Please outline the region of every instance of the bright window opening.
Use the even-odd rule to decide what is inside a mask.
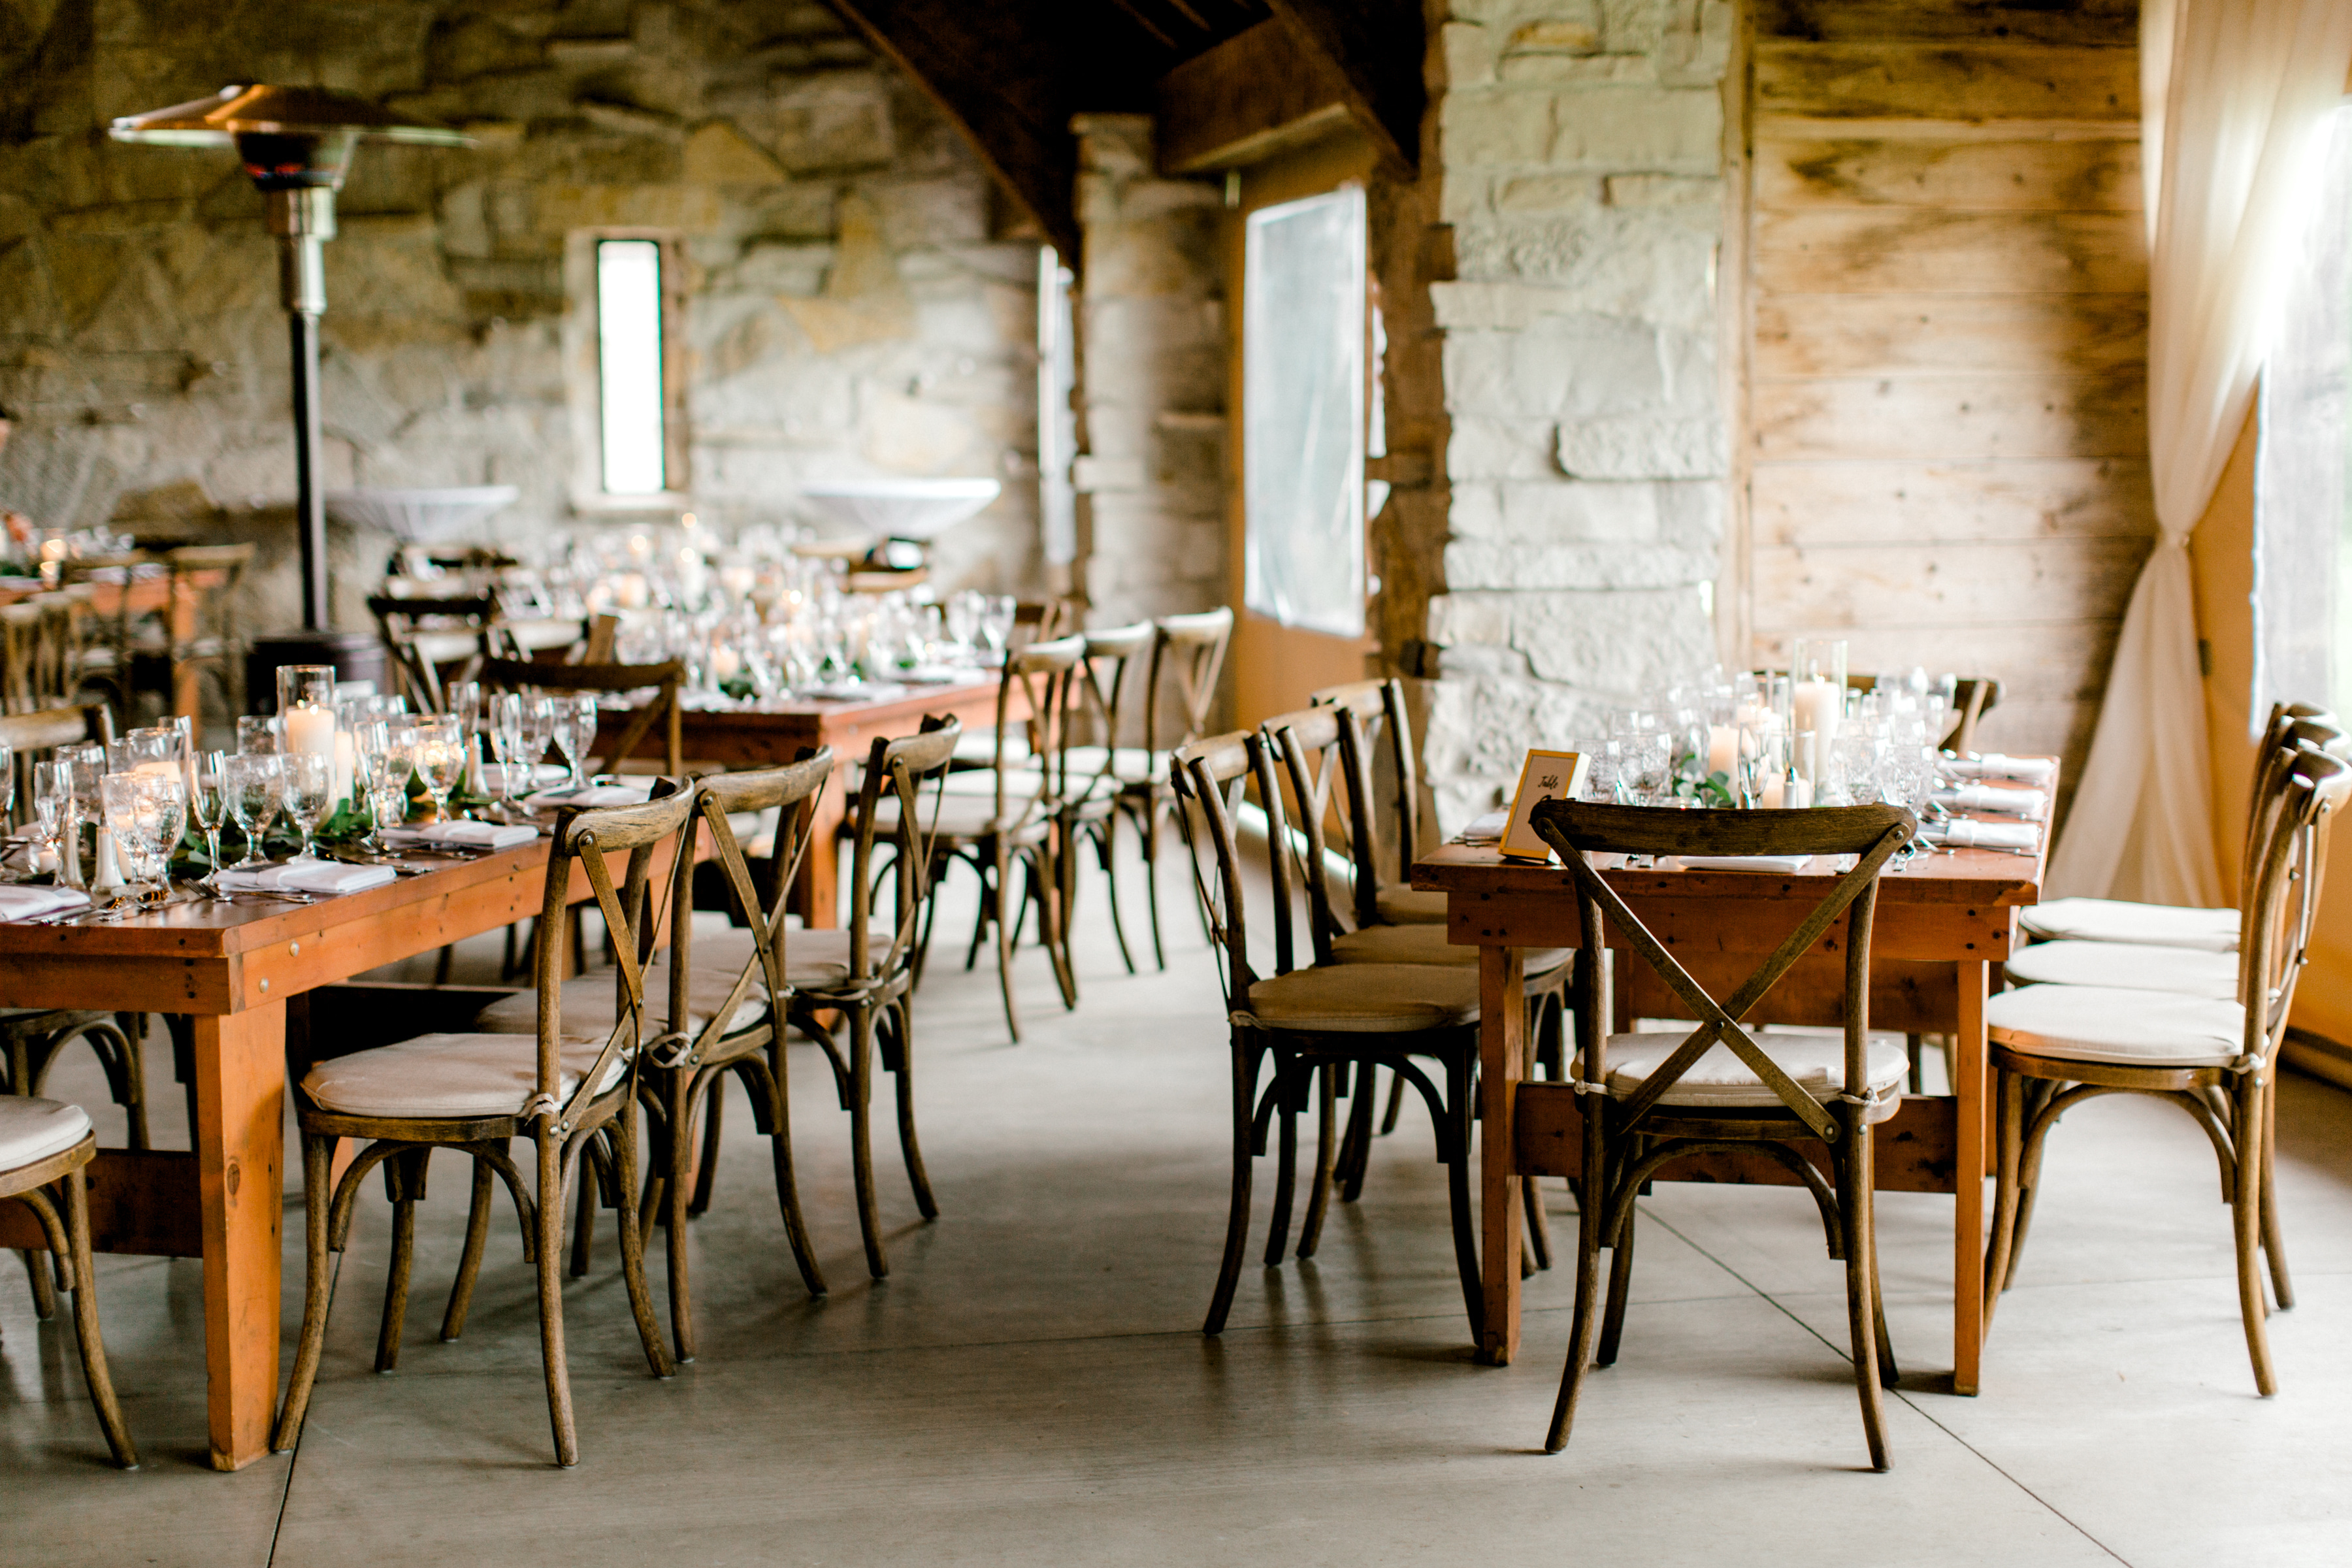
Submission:
[[[654,495],[667,488],[661,245],[651,239],[609,239],[596,242],[597,332],[603,490],[612,495]]]

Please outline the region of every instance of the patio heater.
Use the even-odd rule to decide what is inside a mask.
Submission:
[[[468,146],[472,139],[449,128],[396,114],[353,94],[319,87],[228,86],[214,97],[113,121],[110,132],[116,141],[179,147],[233,147],[265,201],[268,228],[278,242],[281,300],[289,317],[297,463],[298,521],[303,607],[300,631],[255,639],[249,691],[274,691],[268,671],[285,663],[334,663],[347,679],[381,678],[383,654],[373,634],[339,634],[330,627],[325,501],[319,469],[321,438],[319,375],[319,319],[326,307],[322,246],[335,235],[335,199],[359,140],[372,138],[415,145]]]

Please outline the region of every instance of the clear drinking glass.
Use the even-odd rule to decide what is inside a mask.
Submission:
[[[223,752],[215,751],[194,754],[188,761],[186,775],[189,816],[205,837],[208,871],[202,883],[208,890],[217,892],[220,866],[219,832],[227,818],[227,756]]]
[[[0,829],[9,826],[16,795],[16,770],[13,748],[0,742]]]
[[[245,868],[266,863],[262,841],[268,826],[281,806],[285,758],[271,754],[241,754],[227,759],[225,774],[230,813],[247,841],[247,855],[230,869]]]
[[[483,691],[480,682],[474,680],[450,682],[445,692],[446,710],[448,715],[457,719],[467,731],[471,731],[478,725]]]
[[[40,839],[54,848],[60,844],[60,834],[69,816],[73,787],[72,764],[62,760],[35,761],[31,774],[32,805]]]
[[[568,695],[549,699],[551,741],[565,766],[569,786],[577,788],[581,781],[576,723],[577,705]]]
[[[593,760],[593,746],[598,731],[600,714],[600,700],[594,693],[583,693],[573,698],[573,728],[576,754],[573,771],[574,786],[586,783],[581,766]]]
[[[462,774],[466,743],[457,721],[447,716],[428,716],[420,719],[415,725],[412,758],[416,775],[421,778],[434,804],[436,821],[447,818],[447,799]]]
[[[301,833],[301,847],[295,858],[306,860],[318,859],[314,847],[315,833],[331,813],[334,805],[334,763],[332,757],[311,752],[293,752],[283,756],[283,806]]]
[[[273,715],[242,715],[236,719],[236,750],[239,754],[275,754],[278,749],[278,720]]]
[[[528,765],[532,780],[536,781],[537,770],[552,743],[555,717],[554,700],[545,696],[525,696],[522,700],[522,761]]]

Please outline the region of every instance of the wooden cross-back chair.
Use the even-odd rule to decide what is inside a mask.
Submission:
[[[1612,931],[1686,1005],[1698,1022],[1689,1034],[1610,1034],[1592,985],[1580,988],[1577,1089],[1581,1100],[1583,1138],[1574,1318],[1566,1368],[1545,1447],[1555,1453],[1566,1444],[1589,1364],[1614,1363],[1630,1285],[1637,1198],[1659,1168],[1688,1154],[1724,1149],[1759,1151],[1798,1174],[1819,1205],[1833,1258],[1843,1260],[1853,1367],[1873,1468],[1887,1468],[1881,1390],[1897,1378],[1876,1283],[1871,1127],[1898,1109],[1908,1059],[1900,1046],[1873,1043],[1868,1033],[1871,934],[1879,879],[1889,859],[1916,835],[1916,819],[1906,807],[1865,805],[1802,811],[1690,811],[1548,800],[1534,810],[1532,823],[1569,868],[1578,906],[1581,952],[1597,960]],[[1829,883],[1820,902],[1737,988],[1720,999],[1695,979],[1592,862],[1593,855],[1855,855],[1855,865]],[[1843,919],[1842,1038],[1833,1046],[1817,1035],[1752,1035],[1740,1020]],[[1606,1312],[1594,1353],[1599,1252],[1612,1249]],[[1809,1142],[1826,1146],[1831,1180],[1800,1151]]]
[[[1097,738],[1091,743],[1066,747],[1065,837],[1073,848],[1081,842],[1093,843],[1104,877],[1114,936],[1129,973],[1137,972],[1119,901],[1116,861],[1121,792],[1150,771],[1150,751],[1123,746],[1130,671],[1157,634],[1149,621],[1084,633],[1086,655],[1077,683],[1084,721]],[[1065,857],[1065,900],[1075,908],[1076,856]]]
[[[57,1267],[72,1292],[77,1345],[87,1386],[115,1462],[126,1470],[138,1468],[139,1458],[113,1388],[100,1333],[93,1268],[86,1170],[98,1149],[89,1117],[79,1106],[44,1099],[0,1097],[0,1203],[20,1203],[35,1215]],[[43,1320],[54,1315],[54,1300],[37,1292],[37,1312]],[[35,1268],[34,1279],[46,1280],[47,1270]]]
[[[2219,1161],[2224,1201],[2231,1206],[2242,1321],[2256,1386],[2263,1397],[2276,1393],[2276,1376],[2267,1336],[2263,1261],[2280,1310],[2294,1304],[2274,1190],[2274,1103],[2277,1060],[2323,889],[2328,826],[2352,790],[2352,763],[2292,740],[2283,747],[2282,781],[2260,813],[2258,847],[2244,869],[2236,996],[2229,1000],[2106,985],[2032,984],[1988,999],[1986,1019],[1998,1089],[1997,1194],[1986,1286],[1986,1321],[2014,1278],[2038,1190],[2044,1142],[2062,1116],[2088,1100],[2123,1092],[2179,1104],[2208,1135]]]
[[[488,634],[499,618],[499,603],[492,594],[428,597],[370,596],[367,606],[375,618],[400,687],[420,712],[446,712],[446,686],[452,682],[477,679],[488,656]]]
[[[1073,636],[1013,648],[1005,658],[995,706],[990,765],[955,774],[957,788],[944,792],[932,851],[936,876],[958,860],[971,866],[982,880],[982,896],[965,965],[971,968],[991,929],[994,931],[1003,1010],[1013,1041],[1021,1039],[1013,970],[1013,949],[1032,905],[1038,910],[1040,932],[1065,1008],[1076,1007],[1078,991],[1067,945],[1065,808],[1069,785],[1067,747],[1086,654],[1085,637]],[[1023,878],[1017,897],[1012,885],[1016,870]],[[927,921],[922,946],[929,946],[929,924]]]
[[[1147,882],[1148,910],[1156,966],[1166,969],[1157,877],[1160,824],[1175,805],[1168,763],[1172,750],[1206,735],[1234,618],[1229,606],[1214,610],[1156,618],[1143,689],[1141,766],[1121,785],[1118,807],[1136,829]]]
[[[928,716],[916,734],[875,738],[845,823],[851,840],[848,912],[843,927],[794,932],[790,1020],[827,1051],[843,1107],[851,1116],[853,1170],[860,1226],[870,1275],[879,1279],[888,1272],[872,1163],[871,1101],[877,1048],[882,1068],[892,1075],[902,1158],[919,1212],[928,1222],[940,1211],[920,1152],[915,1117],[912,995],[919,974],[920,942],[938,881],[932,871],[940,851],[944,781],[961,734],[957,719]]]
[[[1412,866],[1424,839],[1420,830],[1416,750],[1402,681],[1390,678],[1330,686],[1309,694],[1310,704],[1339,708],[1352,719],[1352,730],[1343,733],[1342,745],[1355,805],[1370,829],[1356,835],[1355,915],[1359,924],[1443,924],[1446,915],[1444,894],[1414,890],[1409,886]]]
[[[169,576],[165,606],[132,647],[131,683],[135,689],[161,692],[164,713],[202,714],[202,681],[209,676],[220,696],[224,711],[232,717],[245,711],[244,638],[239,635],[232,606],[243,575],[258,549],[249,542],[182,545],[160,552]]]
[[[648,664],[556,664],[491,658],[482,663],[479,679],[486,689],[502,690],[538,689],[544,692],[611,694],[651,690],[655,696],[632,707],[625,722],[599,724],[598,745],[610,746],[602,767],[589,767],[591,773],[619,773],[642,740],[659,723],[665,744],[663,773],[675,777],[684,772],[679,691],[686,673],[682,660]]]
[[[1223,1258],[1203,1332],[1221,1333],[1229,1313],[1247,1247],[1254,1163],[1278,1118],[1279,1149],[1267,1264],[1278,1264],[1285,1248],[1296,1184],[1297,1120],[1315,1096],[1320,1150],[1330,1148],[1334,1099],[1354,1075],[1386,1066],[1416,1088],[1432,1113],[1438,1160],[1446,1165],[1456,1265],[1471,1323],[1479,1323],[1483,1299],[1468,1163],[1478,1044],[1479,987],[1475,966],[1390,963],[1297,966],[1286,854],[1269,855],[1275,968],[1262,973],[1253,957],[1240,837],[1244,793],[1255,786],[1274,843],[1286,833],[1279,789],[1263,735],[1236,732],[1188,742],[1171,758],[1179,826],[1192,860],[1199,902],[1219,959],[1229,1025],[1233,1092],[1234,1176]],[[1328,1193],[1328,1161],[1319,1161],[1298,1256],[1313,1255]],[[1434,1060],[1443,1088],[1421,1064]]]
[[[77,656],[79,681],[108,689],[119,717],[126,723],[131,721],[131,672],[134,626],[140,617],[131,609],[134,568],[151,563],[152,558],[143,551],[79,556],[62,563],[61,580],[67,589],[77,594],[83,607]],[[111,591],[111,607],[100,610],[97,603],[101,590]]]
[[[594,1180],[617,1215],[624,1281],[643,1348],[656,1377],[675,1371],[645,1280],[639,1213],[637,1095],[640,1052],[664,1037],[646,1025],[645,958],[662,911],[649,908],[652,863],[666,844],[676,853],[694,802],[690,794],[670,793],[638,805],[567,810],[559,815],[549,852],[535,965],[537,1026],[530,1036],[489,1032],[433,1035],[318,1062],[303,1078],[295,1101],[304,1163],[307,1267],[303,1331],[272,1447],[289,1450],[300,1430],[321,1357],[331,1286],[329,1254],[344,1248],[356,1199],[367,1175],[382,1165],[394,1207],[393,1246],[375,1370],[396,1367],[413,1254],[415,1205],[425,1197],[426,1166],[435,1149],[449,1149],[473,1159],[473,1203],[465,1246],[441,1337],[460,1336],[487,1235],[492,1177],[504,1181],[522,1220],[525,1257],[536,1265],[542,1356],[557,1463],[569,1468],[579,1458],[564,1333],[561,1262],[570,1184]],[[573,870],[583,874],[613,939],[618,1002],[601,1040],[568,1029],[562,1008]],[[366,1142],[339,1183],[331,1177],[335,1147],[344,1137]],[[531,1142],[537,1171],[529,1189],[508,1148],[516,1137]],[[616,886],[609,858],[627,854],[625,879]]]

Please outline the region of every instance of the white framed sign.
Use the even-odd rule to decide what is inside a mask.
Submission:
[[[1551,858],[1550,846],[1533,829],[1529,819],[1537,804],[1549,799],[1576,799],[1583,793],[1590,759],[1582,753],[1531,749],[1527,753],[1506,826],[1497,847],[1505,858],[1542,861]]]

